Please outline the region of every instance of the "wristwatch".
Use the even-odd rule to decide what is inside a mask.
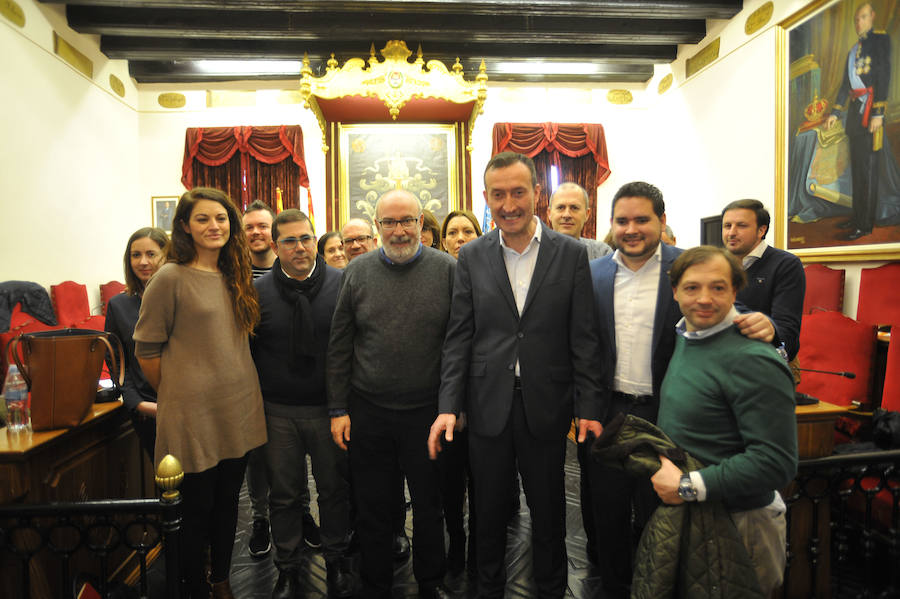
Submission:
[[[690,502],[697,501],[698,492],[693,483],[689,474],[686,473],[681,476],[678,488],[678,494],[683,501]]]

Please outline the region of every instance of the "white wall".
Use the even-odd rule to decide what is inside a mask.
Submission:
[[[99,307],[99,284],[114,278],[122,280],[123,231],[132,231],[143,223],[147,207],[138,188],[140,150],[137,112],[127,101],[136,97],[134,87],[122,70],[124,63],[112,65],[97,52],[90,53],[91,40],[82,39],[63,26],[55,28],[94,60],[94,79],[89,79],[52,54],[51,21],[59,15],[49,10],[47,14],[25,1],[26,27],[21,30],[0,17],[0,55],[3,66],[3,90],[0,94],[0,164],[4,165],[0,185],[2,233],[0,237],[0,280],[32,280],[46,286],[69,279],[88,285],[92,307]],[[109,89],[108,74],[115,71],[126,86],[126,99],[121,99]]]

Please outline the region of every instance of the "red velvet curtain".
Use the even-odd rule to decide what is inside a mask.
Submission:
[[[276,208],[275,187],[282,188],[283,208],[298,207],[298,186],[309,187],[309,182],[304,157],[301,127],[280,125],[260,127],[215,127],[187,129],[181,181],[188,190],[196,186],[213,186],[225,191],[243,208],[256,198]]]
[[[543,189],[536,201],[536,213],[547,223],[549,195],[550,166],[557,166],[559,175],[559,182],[576,182],[588,191],[591,214],[596,217],[596,189],[610,174],[604,131],[600,124],[517,123],[498,123],[494,125],[492,155],[505,151],[512,151],[524,154],[534,159],[539,181]],[[590,218],[586,224],[582,236],[596,238],[596,218]]]

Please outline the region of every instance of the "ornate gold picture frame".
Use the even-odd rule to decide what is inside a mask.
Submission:
[[[458,124],[412,124],[390,123],[386,124],[339,124],[337,133],[339,150],[339,221],[335,229],[339,229],[350,218],[362,218],[374,224],[375,201],[384,193],[393,189],[405,189],[417,197],[422,208],[430,210],[440,223],[447,214],[460,207],[458,148]]]
[[[900,43],[900,20],[885,1],[873,0],[874,26],[864,35],[857,34],[854,16],[861,5],[857,0],[816,0],[777,25],[776,31],[776,243],[807,261],[817,262],[900,259],[900,139]],[[882,92],[873,89],[873,104],[885,110],[880,133],[869,134],[868,146],[860,142],[858,123],[863,117],[846,99],[842,104],[853,70],[868,81],[875,69],[883,69],[889,81]],[[876,207],[874,221],[857,227],[856,220],[863,220],[859,206],[853,211],[853,162],[871,151],[873,167],[863,173],[873,171],[878,191],[869,202]],[[894,40],[886,58],[871,50],[874,38]],[[829,119],[836,108],[844,119]],[[886,105],[875,99],[887,92]]]

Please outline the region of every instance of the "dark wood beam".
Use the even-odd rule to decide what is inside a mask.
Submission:
[[[217,0],[131,0],[127,3],[120,0],[79,0],[70,4],[88,6],[117,8],[126,4],[133,7],[160,9],[183,8],[211,9],[217,11],[240,10],[269,10],[312,13],[332,11],[381,12],[395,13],[408,11],[466,15],[525,14],[544,16],[575,16],[583,18],[601,17],[674,19],[730,19],[743,8],[743,0],[479,0]],[[58,3],[60,0],[38,0],[45,3]]]
[[[226,59],[230,60],[271,59],[299,59],[306,53],[314,60],[326,60],[332,52],[341,63],[352,57],[368,58],[368,46],[363,43],[341,40],[320,41],[270,40],[237,40],[101,36],[101,50],[108,58],[134,60],[177,60]],[[440,43],[406,39],[407,44],[414,53],[421,43],[424,59],[450,60],[449,66],[456,57],[487,60],[493,62],[504,60],[521,60],[524,56],[536,59],[632,62],[644,64],[657,64],[673,61],[676,55],[676,46],[581,44],[530,44],[526,53],[520,43],[500,42],[494,44],[478,43]],[[375,44],[377,51],[384,47],[384,41]]]
[[[158,9],[90,7],[69,5],[67,11],[69,27],[86,34],[180,37],[202,37],[228,39],[265,39],[276,38],[302,40],[349,39],[363,41],[378,39],[403,39],[413,32],[420,38],[431,41],[453,41],[492,42],[505,39],[516,43],[599,44],[686,44],[699,42],[706,33],[705,22],[697,20],[628,19],[592,19],[568,17],[535,17],[531,15],[488,15],[475,19],[461,15],[443,15],[428,13],[372,13],[368,14],[327,12],[311,14],[283,11],[222,11],[215,14],[199,9]]]
[[[233,76],[206,73],[198,69],[192,61],[129,61],[129,73],[139,83],[187,83],[244,80],[282,80],[288,82],[287,87],[299,87],[299,76],[253,76],[249,75]],[[584,83],[635,82],[645,82],[653,76],[653,65],[605,63],[599,66],[596,73],[588,75],[557,75],[502,73],[487,68],[489,81],[498,82],[530,81]],[[479,61],[462,60],[464,70],[469,78],[477,72]],[[324,61],[317,61],[312,64],[314,72],[321,75],[325,70]]]

